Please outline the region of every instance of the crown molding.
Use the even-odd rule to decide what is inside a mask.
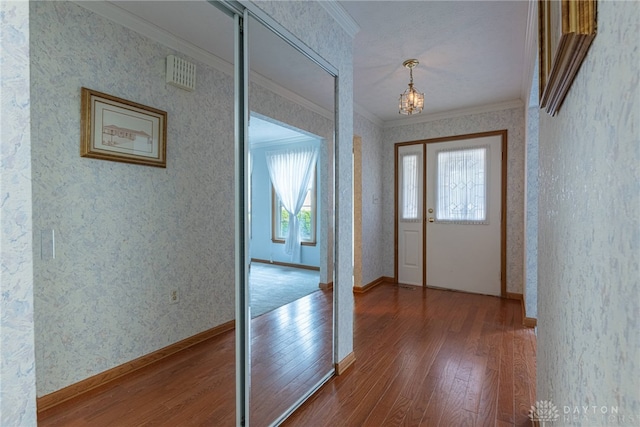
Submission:
[[[354,108],[354,112],[360,115],[371,122],[380,127],[384,127],[384,121],[360,105],[354,102],[353,104]]]
[[[518,108],[522,108],[524,104],[520,99],[479,106],[446,111],[436,113],[413,116],[409,118],[387,121],[384,122],[384,128],[390,128],[400,126],[423,123],[460,117],[478,114],[511,109]]]
[[[233,77],[234,65],[197,46],[174,35],[163,29],[128,12],[114,4],[104,1],[73,1],[78,5],[105,18],[172,49],[191,58],[201,62]],[[326,109],[277,84],[256,72],[250,72],[250,80],[265,88],[332,121],[335,119],[333,112]]]
[[[337,0],[324,0],[318,2],[339,24],[347,33],[351,38],[354,38],[356,34],[360,31],[360,27],[355,20],[354,20]]]
[[[232,64],[174,35],[163,29],[128,12],[114,4],[104,1],[74,1],[80,6],[146,37],[210,66],[229,75],[233,75],[234,68]]]
[[[534,76],[534,71],[536,68],[538,45],[538,0],[529,0],[526,32],[525,35],[525,45],[523,51],[523,74],[521,92],[521,99],[525,105],[532,106],[537,106],[537,102],[535,105],[529,105],[531,104]],[[537,100],[537,94],[534,98]]]

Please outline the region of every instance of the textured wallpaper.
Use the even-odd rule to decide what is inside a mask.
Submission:
[[[538,280],[537,276],[538,222],[538,207],[539,187],[538,183],[539,163],[539,111],[538,107],[529,107],[527,111],[527,123],[526,170],[525,185],[526,189],[525,204],[526,215],[525,232],[525,270],[524,274],[525,280],[524,298],[525,306],[525,315],[530,318],[537,318],[537,292]]]
[[[383,189],[384,275],[393,277],[394,267],[394,208],[393,204],[394,186],[394,143],[402,142],[507,129],[508,133],[507,185],[507,241],[506,282],[507,292],[522,293],[524,252],[524,171],[525,149],[525,131],[524,108],[516,108],[507,110],[477,114],[417,124],[388,128],[384,130],[383,173]]]
[[[35,365],[33,323],[34,306],[33,301],[32,234],[32,214],[30,114],[29,61],[29,4],[25,2],[4,2],[0,3],[0,49],[2,53],[0,81],[2,97],[0,107],[1,149],[0,178],[0,239],[1,243],[0,302],[0,426],[36,426],[35,381]]]
[[[539,226],[537,400],[553,400],[560,410],[562,425],[617,425],[636,426],[640,424],[640,218],[640,40],[640,8],[636,2],[618,2],[600,1],[598,5],[598,33],[557,116],[553,118],[540,112],[540,175]]]
[[[355,112],[354,117],[354,134],[362,137],[362,235],[362,286],[367,284],[384,276],[383,261],[382,207],[382,150],[383,134],[381,128]]]
[[[70,2],[31,2],[31,61],[35,324],[38,396],[48,393],[233,319],[234,315],[233,128],[233,86],[231,77],[202,64],[197,64],[197,89],[190,93],[165,84],[165,56],[177,53]],[[79,157],[80,90],[82,86],[168,111],[167,169],[155,168]],[[40,239],[55,230],[56,258],[40,257]],[[178,290],[179,303],[170,304],[170,291]]]

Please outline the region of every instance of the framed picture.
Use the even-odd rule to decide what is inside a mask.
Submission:
[[[539,83],[540,107],[553,116],[557,113],[579,69],[596,34],[596,0],[539,0],[539,60],[540,70]]]
[[[81,156],[99,159],[131,163],[166,168],[166,141],[167,113],[163,111],[82,87],[81,92]]]

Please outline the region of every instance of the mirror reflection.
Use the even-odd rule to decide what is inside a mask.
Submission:
[[[333,203],[332,176],[334,128],[334,78],[252,17],[249,23],[249,61],[251,68],[249,99],[251,114],[249,125],[250,165],[250,251],[249,288],[251,320],[251,362],[250,425],[271,425],[288,414],[300,399],[312,391],[333,370],[333,309],[332,272],[329,267],[333,252],[330,242]]]

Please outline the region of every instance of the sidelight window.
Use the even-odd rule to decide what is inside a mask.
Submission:
[[[406,221],[415,221],[420,220],[421,194],[421,184],[422,180],[421,171],[421,161],[422,155],[419,153],[408,153],[402,155],[401,162],[402,166],[401,181],[401,195],[402,199],[400,204],[401,210],[401,220]]]

